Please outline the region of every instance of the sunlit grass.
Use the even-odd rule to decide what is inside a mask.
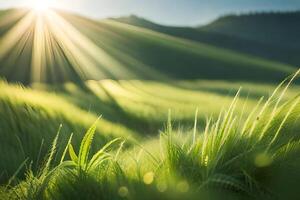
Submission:
[[[238,84],[222,82],[223,88],[217,82],[203,81],[195,84],[195,82],[182,82],[182,88],[179,87],[181,83],[177,85],[163,84],[158,82],[148,81],[116,81],[106,80],[99,83],[90,81],[88,84],[95,93],[97,95],[105,101],[111,101],[103,91],[103,89],[109,93],[120,106],[128,112],[138,115],[138,117],[147,119],[164,121],[164,120],[169,109],[173,111],[174,120],[181,122],[188,120],[192,121],[194,117],[193,113],[198,107],[200,123],[206,120],[207,114],[215,116],[224,108],[230,104],[233,96],[232,95],[236,93],[241,85],[245,85],[245,88],[239,98],[240,100],[238,105],[237,112],[242,112],[249,113],[256,103],[257,99],[263,96],[268,97],[275,86],[269,85],[261,86],[260,92],[251,88],[258,88],[258,85],[245,83]],[[298,87],[288,92],[290,97],[297,94]],[[103,88],[97,87],[97,84],[101,84]],[[209,85],[211,90],[207,89]]]
[[[53,163],[53,159],[57,153],[58,142],[62,136],[61,132],[55,137],[46,160],[39,173],[34,173],[29,170],[25,180],[17,181],[16,177],[10,181],[10,187],[2,188],[0,194],[5,199],[14,198],[19,199],[120,199],[199,199],[199,197],[206,199],[224,199],[224,196],[230,199],[254,199],[293,198],[297,197],[298,189],[294,186],[299,180],[299,160],[297,156],[299,152],[299,130],[300,102],[299,95],[283,102],[287,86],[278,87],[265,102],[255,99],[256,106],[251,108],[251,112],[239,112],[238,102],[244,100],[239,98],[239,92],[231,99],[231,103],[215,117],[208,118],[204,129],[198,129],[196,120],[192,130],[177,130],[173,125],[172,112],[169,112],[168,123],[158,139],[149,140],[143,143],[135,142],[131,149],[124,149],[124,140],[118,138],[102,146],[96,142],[98,151],[91,151],[93,140],[97,126],[93,125],[82,138],[81,145],[74,146],[74,137],[65,138],[65,142],[58,164]],[[281,184],[290,183],[288,187]]]
[[[1,90],[0,99],[0,112],[1,120],[0,124],[1,142],[1,162],[0,166],[1,170],[1,182],[14,171],[24,158],[29,157],[36,162],[35,167],[42,161],[37,158],[45,153],[45,148],[52,139],[56,129],[63,123],[62,133],[62,137],[66,138],[72,131],[76,142],[81,135],[81,132],[99,117],[101,113],[91,113],[78,107],[77,106],[54,94],[22,88],[21,86],[11,86],[1,81],[0,86]],[[121,125],[103,119],[97,123],[97,127],[101,127],[101,131],[96,134],[97,142],[102,143],[117,135],[121,137],[134,139],[137,135],[135,132]]]
[[[161,130],[166,119],[168,111],[172,110],[174,128],[190,129],[195,118],[194,113],[198,108],[198,129],[203,130],[208,116],[216,118],[221,110],[229,106],[233,98],[231,94],[236,92],[239,88],[231,89],[235,87],[235,83],[227,83],[227,92],[222,91],[226,88],[220,86],[219,82],[201,81],[195,85],[194,81],[191,88],[188,82],[182,82],[183,88],[168,84],[149,81],[118,81],[106,80],[101,82],[89,81],[86,86],[89,90],[85,90],[71,83],[55,88],[45,85],[34,85],[35,90],[10,85],[4,82],[1,83],[1,92],[0,96],[1,102],[1,133],[3,138],[1,147],[3,155],[1,168],[5,169],[3,177],[13,172],[28,154],[33,160],[39,153],[40,146],[44,141],[44,146],[49,143],[60,124],[64,125],[62,130],[64,134],[74,132],[74,138],[76,142],[80,132],[91,124],[98,116],[102,115],[102,119],[98,124],[99,136],[97,133],[97,143],[101,143],[106,140],[115,136],[130,137],[138,139],[144,136],[155,135]],[[268,97],[273,86],[260,87],[262,92],[251,97],[251,91],[249,97],[240,95],[235,112],[239,114],[250,114],[258,99],[257,95],[263,94]],[[288,92],[285,101],[298,93],[298,86]],[[15,148],[25,150],[8,157]],[[251,88],[256,87],[256,84],[250,84]],[[56,90],[56,94],[51,93]]]

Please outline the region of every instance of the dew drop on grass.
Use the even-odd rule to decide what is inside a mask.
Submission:
[[[157,185],[157,189],[158,191],[163,193],[164,192],[166,191],[168,187],[166,183],[158,183]]]
[[[126,197],[127,196],[129,192],[127,187],[123,186],[119,188],[118,192],[119,196],[124,197]]]
[[[257,167],[265,167],[269,166],[272,162],[272,160],[271,156],[265,153],[259,153],[261,154],[257,154],[255,158],[254,162]]]
[[[184,193],[188,192],[189,188],[189,185],[187,181],[182,181],[178,183],[176,188],[177,188],[178,191]]]
[[[154,178],[154,174],[151,170],[151,172],[148,172],[144,175],[143,180],[145,184],[149,185],[153,182]]]
[[[208,156],[205,156],[204,163],[205,166],[209,165],[208,164],[208,160],[209,160]]]

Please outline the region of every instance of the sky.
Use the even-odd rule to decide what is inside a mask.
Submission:
[[[42,1],[47,1],[54,7],[71,11],[94,18],[100,18],[124,16],[132,14],[137,15],[161,24],[170,25],[192,26],[201,25],[208,23],[222,15],[234,13],[241,13],[257,11],[275,11],[300,10],[300,0],[39,0]],[[0,8],[20,7],[25,6],[31,6],[35,0],[0,0]]]

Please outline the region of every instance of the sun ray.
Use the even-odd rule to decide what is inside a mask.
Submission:
[[[117,57],[118,62],[122,63],[122,70],[128,70],[131,74],[127,77],[133,78],[140,77],[141,73],[145,78],[151,78],[155,77],[161,79],[167,79],[167,77],[162,74],[151,67],[147,65],[130,55],[125,51],[123,51],[114,45],[112,45],[116,39],[126,43],[126,38],[116,32],[110,30],[110,28],[104,29],[103,26],[99,26],[99,23],[94,21],[88,20],[82,17],[72,16],[72,15],[67,17],[68,21],[72,22],[77,25],[81,27],[82,33],[91,40],[99,47],[105,51],[111,56],[116,59]],[[108,37],[111,38],[109,42]],[[121,75],[124,77],[124,74]]]
[[[125,53],[100,45],[101,41],[96,42],[93,40],[94,36],[84,33],[73,24],[74,22],[78,23],[76,16],[70,16],[76,19],[71,20],[67,18],[68,14],[62,14],[52,9],[48,9],[44,12],[38,12],[35,10],[30,11],[14,26],[1,38],[0,59],[10,60],[12,62],[7,62],[3,68],[7,69],[6,74],[10,74],[13,69],[22,67],[27,70],[27,65],[23,65],[19,63],[15,66],[14,60],[18,57],[25,57],[24,47],[31,47],[31,54],[26,53],[26,58],[23,59],[24,63],[30,63],[30,73],[29,78],[25,78],[31,83],[48,82],[83,81],[89,79],[96,79],[124,77],[135,77],[136,70],[125,66],[129,64],[114,58],[116,54],[144,68],[142,64],[128,58]]]
[[[30,28],[34,19],[34,13],[30,12],[23,18],[12,28],[0,39],[1,48],[0,49],[0,59],[4,57],[20,40],[23,36]]]
[[[32,40],[33,34],[33,28],[31,28],[23,34],[22,38],[19,40],[13,48],[13,50],[8,53],[5,57],[5,59],[2,59],[2,64],[3,64],[0,68],[2,73],[6,74],[11,77],[15,77],[17,81],[18,76],[19,77],[23,77],[22,80],[26,80],[27,83],[29,81],[27,75],[28,74],[23,71],[27,71],[26,66],[30,66],[30,59],[28,59],[31,55],[30,51],[31,47]],[[21,64],[24,67],[20,68]]]
[[[80,47],[80,52],[76,53],[77,56],[84,56],[92,63],[88,69],[92,72],[99,70],[99,67],[102,67],[102,70],[106,71],[106,73],[111,73],[114,77],[121,73],[125,74],[131,72],[126,71],[125,67],[97,45],[87,37],[81,33],[72,25],[60,16],[54,12],[50,12],[52,13],[48,15],[48,18],[51,22],[54,32],[55,36],[62,37],[58,40],[66,43],[70,50],[75,53],[76,47]],[[63,28],[64,34],[61,34],[62,31],[58,32],[58,27]],[[66,42],[69,38],[70,42]],[[92,77],[95,75],[93,73]]]
[[[16,10],[12,10],[4,11],[1,12],[6,12],[2,17],[1,15],[0,27],[2,30],[5,26],[9,26],[11,24],[13,26],[14,26],[14,22],[15,23],[24,17],[28,12],[28,10],[26,9],[20,9]]]
[[[45,33],[44,21],[43,17],[37,17],[36,20],[34,34],[33,46],[32,51],[32,61],[31,74],[32,82],[42,82],[43,80],[43,76],[45,71],[46,63],[45,48],[46,50],[45,37]]]

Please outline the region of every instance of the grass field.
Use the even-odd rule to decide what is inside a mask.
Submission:
[[[32,199],[139,199],[146,194],[149,199],[195,198],[200,195],[211,199],[226,194],[228,198],[271,198],[275,195],[282,195],[286,192],[293,197],[297,192],[278,185],[279,181],[288,181],[292,176],[294,181],[298,180],[297,172],[299,163],[294,157],[298,151],[298,138],[300,106],[299,97],[291,98],[299,91],[297,87],[290,90],[282,100],[287,103],[278,103],[281,97],[280,93],[272,96],[270,100],[255,109],[260,94],[268,94],[274,87],[270,85],[261,87],[245,99],[242,93],[236,97],[231,96],[237,92],[235,86],[241,84],[223,83],[221,88],[219,82],[201,81],[192,84],[194,89],[181,89],[172,85],[138,81],[113,81],[108,80],[99,82],[91,81],[86,84],[91,91],[82,91],[70,84],[57,88],[55,94],[47,92],[49,88],[40,86],[36,89],[28,89],[1,82],[1,120],[1,139],[1,155],[2,178],[13,177],[10,181],[11,186],[2,188],[3,198]],[[117,121],[117,117],[105,115],[93,125],[79,145],[84,132],[97,118],[97,113],[103,109],[92,103],[98,97],[103,106],[114,111],[116,115],[126,115],[128,121],[138,119],[150,129],[168,120],[167,114],[170,107],[172,117],[160,134],[160,138],[139,132],[140,127],[128,127],[130,123]],[[87,155],[111,140],[113,140],[93,157]],[[69,152],[65,162],[59,162],[66,146]],[[24,169],[30,170],[24,181],[18,182]],[[189,126],[176,127],[176,120],[189,122]],[[60,122],[64,125],[59,135],[59,140],[54,140]],[[197,120],[200,122],[194,127],[194,112],[197,106],[198,110]],[[85,98],[73,102],[69,99],[76,94]],[[74,133],[71,142],[75,150],[66,143],[72,132]],[[211,120],[203,126],[205,118],[210,116]],[[182,85],[187,88],[192,82],[183,82]],[[223,90],[229,90],[234,88],[225,96]],[[161,93],[154,97],[159,86]],[[246,83],[246,88],[255,85]],[[288,166],[290,172],[284,173]],[[92,141],[94,150],[90,150]],[[112,98],[115,103],[111,106]],[[225,112],[220,113],[223,107]],[[28,160],[33,160],[32,165]],[[50,149],[50,154],[46,154]]]
[[[273,49],[274,46],[210,32],[209,28],[218,28],[218,21],[202,28],[170,27],[158,25],[136,17],[96,20],[65,12],[49,10],[45,15],[34,11],[12,9],[0,12],[0,53],[0,199],[31,200],[86,200],[156,199],[167,200],[196,199],[296,199],[300,196],[297,185],[300,180],[300,100],[299,71],[295,64],[298,60],[294,50],[289,47]],[[232,17],[220,19],[219,23],[224,27]],[[241,48],[237,43],[250,46]]]
[[[149,199],[160,196],[160,190],[164,191],[166,187],[177,192],[176,187],[180,187],[179,194],[184,196],[189,195],[195,195],[196,188],[208,181],[212,181],[213,187],[222,188],[231,195],[236,196],[242,195],[248,196],[251,192],[246,190],[257,189],[265,195],[263,190],[257,185],[250,186],[232,174],[219,174],[213,170],[211,177],[207,174],[203,177],[201,164],[197,157],[203,154],[203,139],[203,130],[208,131],[209,137],[213,137],[213,131],[219,131],[214,123],[220,123],[227,126],[228,136],[224,137],[223,142],[235,143],[228,148],[241,148],[238,140],[246,140],[247,145],[252,144],[259,133],[269,118],[265,112],[261,114],[263,119],[257,124],[252,118],[260,113],[258,109],[252,113],[261,96],[269,97],[274,89],[274,85],[246,83],[236,83],[221,81],[182,81],[171,84],[148,81],[121,81],[105,80],[101,81],[87,81],[85,89],[69,83],[60,86],[36,85],[31,89],[16,85],[12,85],[2,81],[1,86],[1,139],[1,161],[1,181],[5,182],[17,172],[14,183],[18,182],[26,170],[31,170],[32,174],[27,175],[27,181],[11,189],[18,191],[22,186],[24,190],[31,190],[32,194],[16,192],[19,196],[14,198],[41,199],[48,199],[52,195],[59,195],[50,198],[56,199],[93,198],[120,198],[124,195],[133,192],[133,199],[139,199],[142,192],[149,192]],[[55,154],[51,159],[52,167],[59,166],[60,157],[67,143],[69,136],[73,133],[72,143],[75,149],[79,149],[84,130],[88,129],[102,113],[102,118],[94,125],[97,131],[94,138],[92,151],[115,138],[123,138],[114,145],[115,150],[107,154],[103,152],[99,159],[99,168],[106,167],[114,170],[106,174],[92,175],[82,181],[76,171],[64,169],[58,169],[64,171],[58,177],[62,178],[66,175],[70,179],[65,183],[55,179],[53,188],[47,187],[37,192],[45,180],[42,176],[47,176],[40,171],[42,164],[60,125],[62,126]],[[283,148],[292,148],[291,152],[295,150],[290,136],[299,130],[297,119],[300,107],[297,99],[292,100],[297,94],[299,87],[295,85],[287,91],[281,101],[290,103],[284,104],[271,113],[279,117],[272,117],[269,128],[265,130],[266,140],[262,140],[251,154],[260,150],[273,156]],[[264,148],[269,144],[272,132],[281,126],[281,121],[288,125],[282,126],[283,130],[278,140],[279,146],[274,145],[275,150],[265,152]],[[227,150],[225,155],[228,160],[236,158],[238,163],[242,159],[252,159],[247,156],[237,155],[241,150]],[[250,115],[249,125],[255,125],[253,136],[248,136],[240,130]],[[84,186],[92,196],[76,194],[76,187]],[[169,112],[171,112],[173,131],[170,131],[170,123],[165,130]],[[227,123],[225,115],[219,111],[232,109]],[[268,109],[272,108],[280,95],[273,96]],[[113,163],[101,160],[117,154],[119,158],[112,159]],[[164,193],[163,199],[167,198],[174,199],[171,192]],[[160,150],[170,135],[175,138]],[[191,144],[194,132],[199,143]],[[195,111],[197,110],[197,128],[194,130]],[[263,164],[269,160],[261,154]],[[235,97],[241,85],[245,88]],[[229,165],[227,170],[232,171],[235,164]],[[212,124],[207,124],[208,117],[212,117]],[[208,195],[206,190],[200,192],[203,196]],[[218,115],[222,115],[221,122],[217,121]],[[255,178],[250,173],[248,179]],[[207,162],[205,156],[201,162]],[[174,175],[168,170],[175,170]],[[51,179],[57,175],[50,174]],[[256,180],[252,180],[254,184],[258,184]],[[234,108],[229,106],[234,102]],[[156,135],[161,135],[159,140]],[[122,149],[118,150],[121,143]],[[155,179],[156,186],[152,183]],[[159,180],[162,176],[165,180]],[[126,141],[124,146],[122,140]],[[254,92],[250,90],[256,88]],[[164,131],[159,134],[159,130]],[[26,164],[21,165],[26,160]],[[103,177],[98,180],[98,176]]]

